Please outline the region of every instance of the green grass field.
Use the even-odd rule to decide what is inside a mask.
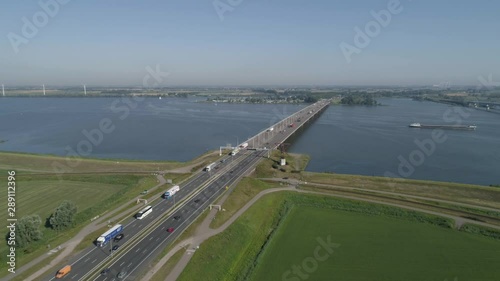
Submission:
[[[434,280],[439,281],[450,280],[495,280],[500,274],[500,241],[479,235],[461,232],[449,227],[446,222],[436,217],[380,205],[321,196],[301,195],[287,192],[266,195],[224,232],[206,241],[195,254],[178,281],[197,280],[198,276],[203,276],[203,280],[288,280],[292,281],[303,280],[416,280]],[[315,269],[309,272],[302,270],[308,277],[295,275],[291,272],[284,276],[295,265],[300,266],[307,257],[314,257],[314,252],[319,245],[318,238],[328,241],[330,235],[330,241],[339,245],[324,261],[317,262],[317,267],[309,258],[305,265]],[[289,212],[283,212],[284,206],[289,206]],[[326,252],[319,251],[323,258]]]
[[[112,201],[123,200],[123,196],[128,194],[128,197],[136,196],[141,190],[142,186],[152,186],[155,182],[153,176],[121,175],[72,175],[66,176],[64,180],[58,180],[56,176],[50,175],[18,175],[16,178],[16,216],[19,218],[25,215],[38,214],[43,220],[50,215],[63,200],[71,200],[77,205],[79,213],[91,207],[98,207],[106,200]],[[0,200],[7,201],[7,193],[0,193]],[[6,185],[6,177],[0,179],[0,184]],[[0,219],[6,219],[7,213],[1,213]]]
[[[269,183],[258,180],[253,178],[245,177],[238,184],[231,194],[223,204],[222,207],[225,211],[217,213],[210,225],[211,228],[218,228],[228,220],[249,201],[254,197],[260,192],[266,189],[277,187],[281,186],[277,183]]]
[[[98,214],[111,210],[130,199],[135,198],[143,189],[148,189],[157,184],[156,177],[149,175],[128,175],[124,174],[112,175],[66,175],[63,180],[59,180],[55,175],[23,174],[16,176],[16,215],[18,219],[26,215],[38,214],[43,222],[40,228],[43,234],[43,239],[24,249],[18,249],[17,256],[19,264],[24,264],[37,256],[44,254],[47,250],[47,244],[58,245],[76,234],[80,228],[89,223],[91,218]],[[78,211],[75,217],[75,226],[64,231],[58,232],[44,226],[45,221],[63,200],[71,200],[77,205]],[[0,184],[7,187],[7,171],[0,171],[4,176],[0,177]],[[0,246],[0,254],[5,256],[7,252],[7,244],[3,242]],[[0,197],[1,201],[7,202],[7,192],[1,192]],[[6,221],[8,212],[1,212],[0,219]],[[1,263],[0,270],[5,268],[7,263]],[[8,273],[4,269],[1,273]]]
[[[16,214],[18,218],[27,215],[34,214],[38,214],[42,219],[48,217],[57,207],[63,200],[71,200],[76,203],[79,210],[83,210],[97,204],[101,201],[96,199],[96,194],[100,198],[108,198],[125,186],[118,184],[97,184],[94,182],[68,181],[66,180],[61,182],[54,180],[43,180],[41,181],[28,181],[26,182],[20,181],[17,186],[17,210]],[[3,211],[0,215],[0,220],[5,221],[7,218],[7,213]],[[6,202],[6,198],[7,194],[5,192],[0,195],[0,200]]]
[[[309,280],[357,280],[418,280],[452,280],[456,277],[460,280],[497,280],[500,276],[500,241],[430,225],[426,225],[384,217],[377,217],[310,207],[294,207],[271,241],[250,280],[266,281],[289,280],[299,276],[291,272],[293,265],[302,266],[302,274],[308,275]],[[322,248],[317,238],[325,240],[331,236],[331,242],[340,244],[331,254]],[[313,262],[309,257],[314,257],[314,251],[319,246],[322,260],[326,256],[326,260]]]
[[[279,207],[275,205],[280,202],[284,197],[284,193],[264,197],[253,206],[225,231],[220,234],[209,239],[202,244],[180,276],[176,281],[188,281],[197,280],[212,281],[237,280],[241,274],[249,265],[253,263],[254,258],[260,250],[262,243],[266,238],[275,223],[275,218],[279,211]]]

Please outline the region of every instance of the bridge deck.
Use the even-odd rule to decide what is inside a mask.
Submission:
[[[279,134],[283,135],[279,139],[283,142],[296,132],[299,129],[310,120],[321,114],[330,104],[330,100],[325,99],[308,106],[278,122],[272,126],[260,132],[256,135],[244,142],[248,143],[248,148],[259,149],[274,149],[281,143],[269,143],[269,140],[275,138]]]

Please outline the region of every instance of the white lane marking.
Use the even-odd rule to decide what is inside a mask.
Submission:
[[[130,264],[126,267],[130,267],[132,264],[133,263],[128,263]]]
[[[98,260],[96,259],[94,259],[91,263],[93,264],[94,263]]]
[[[118,266],[122,267],[125,262],[123,262]]]
[[[141,248],[139,248],[134,252],[138,252]]]

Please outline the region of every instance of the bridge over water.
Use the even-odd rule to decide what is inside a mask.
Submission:
[[[332,101],[326,98],[306,107],[276,123],[270,127],[265,129],[241,144],[247,143],[249,149],[275,149],[279,144],[284,142],[300,129],[309,124],[313,120],[323,113]]]

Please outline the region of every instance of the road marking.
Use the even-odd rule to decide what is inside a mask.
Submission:
[[[125,262],[122,262],[120,265],[121,268]]]
[[[224,180],[220,179],[217,181],[211,181],[209,176],[207,179],[210,183],[203,185],[205,190],[206,191],[207,187],[213,187],[211,188],[217,187],[216,190],[210,192],[205,192],[207,195],[203,194],[204,198],[212,199],[215,195],[220,193],[221,187],[222,186],[218,186],[221,181],[225,182],[229,181],[228,184],[232,184],[235,179],[239,177],[242,171],[245,172],[249,169],[248,168],[244,169],[233,169],[234,174],[228,175]],[[188,215],[191,217],[194,213],[198,213],[203,206],[207,207],[206,204],[208,202],[200,202],[200,204],[196,204],[196,210],[191,210],[188,212],[193,214]],[[245,161],[237,161],[243,165],[254,164],[258,161],[249,160]],[[169,207],[172,202],[167,200],[165,207]],[[142,260],[138,265],[133,267],[132,270],[133,271],[142,264]],[[153,251],[157,249],[163,242],[162,240]],[[183,207],[188,207],[186,200]],[[145,249],[142,253],[146,253],[149,249]],[[191,199],[197,196],[191,196],[187,199]],[[195,188],[191,191],[197,190],[199,188]],[[141,251],[139,247],[136,252]],[[182,209],[182,212],[185,212],[187,210]],[[162,229],[167,227],[166,226],[162,226]],[[218,173],[214,176],[220,176]],[[148,256],[149,257],[152,253],[151,251]],[[237,156],[234,158],[239,160]],[[113,278],[114,281],[117,278]],[[202,194],[201,192],[197,194]],[[226,186],[226,184],[223,185]]]
[[[73,279],[77,276],[79,275],[77,274],[76,274],[70,278]]]
[[[141,248],[139,248],[134,252],[138,252]]]
[[[152,235],[149,240],[151,241],[154,237]]]
[[[93,264],[94,263],[98,260],[96,259],[94,259],[91,263]]]
[[[86,263],[90,260],[90,257],[89,257],[83,262]]]
[[[146,248],[142,253],[144,253],[148,250]]]
[[[128,263],[130,264],[126,267],[130,267],[132,264],[133,263]]]
[[[160,238],[159,237],[155,240],[158,241]]]

